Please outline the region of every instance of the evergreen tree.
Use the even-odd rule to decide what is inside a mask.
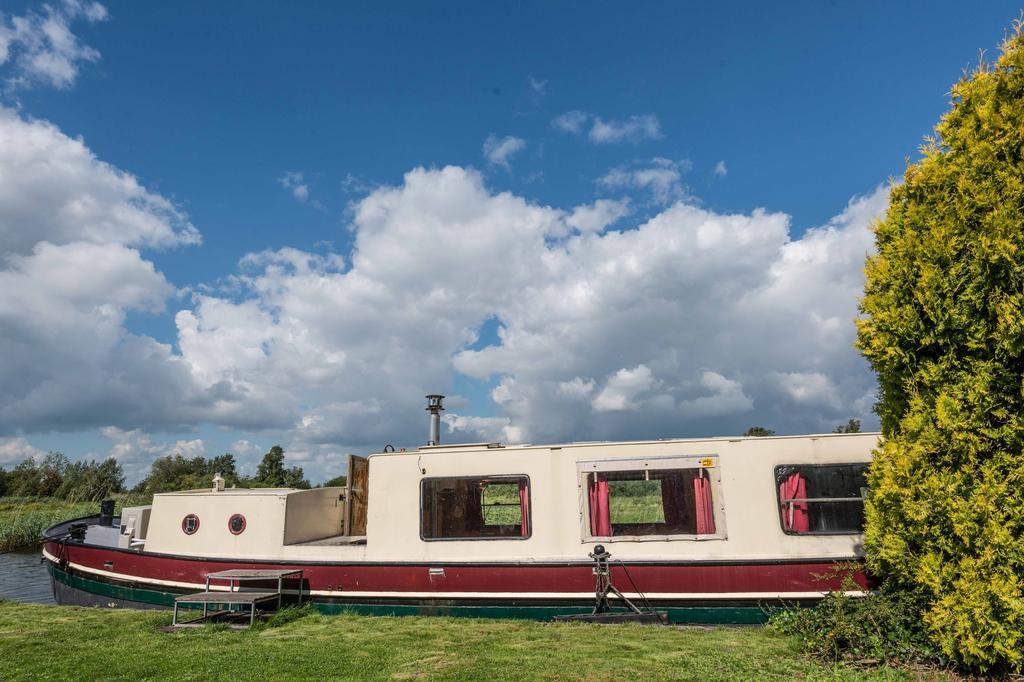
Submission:
[[[1024,224],[1024,40],[1018,26],[994,64],[980,66],[952,88],[952,106],[923,148],[923,158],[906,169],[904,183],[892,187],[887,217],[875,226],[877,254],[869,259],[857,343],[879,377],[880,400],[877,406],[884,438],[870,470],[865,541],[870,568],[893,587],[919,596],[929,635],[949,658],[979,670],[1024,670]]]
[[[282,447],[274,444],[264,456],[257,469],[255,480],[256,485],[263,487],[284,487],[286,473],[284,465],[284,452]]]

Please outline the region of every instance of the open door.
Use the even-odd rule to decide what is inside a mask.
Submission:
[[[348,536],[366,536],[369,462],[367,458],[349,454],[348,461],[346,505],[344,520],[344,533]]]

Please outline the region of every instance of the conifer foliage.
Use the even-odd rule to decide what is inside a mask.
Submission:
[[[892,187],[887,217],[875,226],[877,254],[868,259],[857,344],[878,375],[880,386],[879,412],[884,438],[870,471],[865,544],[870,568],[895,587],[916,593],[925,604],[923,618],[930,638],[952,660],[980,671],[1024,670],[1024,38],[1018,25],[994,63],[981,65],[952,88],[952,107],[922,149],[923,158],[908,167],[903,183]]]

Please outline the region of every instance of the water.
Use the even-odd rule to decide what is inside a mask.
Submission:
[[[38,548],[30,550],[0,553],[0,596],[18,601],[49,604],[54,604],[48,571],[40,562],[41,552]]]

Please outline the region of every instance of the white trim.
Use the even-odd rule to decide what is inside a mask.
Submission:
[[[309,590],[306,594],[326,597],[448,599],[498,599],[505,598],[546,599],[593,599],[594,591],[576,592],[443,592],[319,590]],[[667,600],[671,599],[704,600],[769,599],[808,599],[824,597],[828,593],[823,591],[808,591],[804,592],[743,592],[699,593],[622,593],[629,599]],[[96,569],[69,561],[68,565],[80,571],[102,576],[152,585],[205,589],[205,583],[194,583],[146,578]],[[860,597],[868,593],[864,591],[854,590],[843,592],[848,596]],[[211,591],[230,591],[229,587],[210,585]],[[49,560],[57,564],[57,559],[44,549],[42,554]]]

